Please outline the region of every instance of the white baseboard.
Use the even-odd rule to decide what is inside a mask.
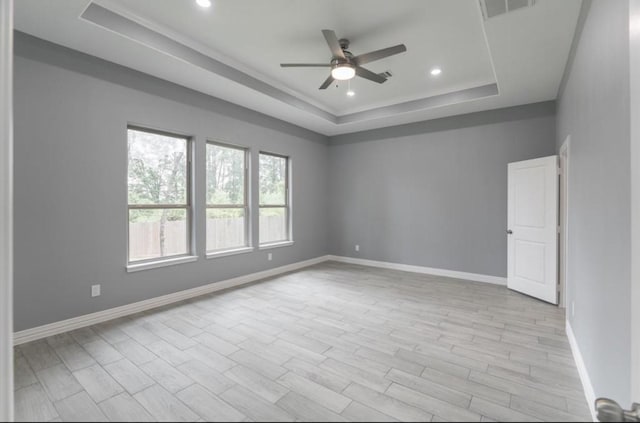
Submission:
[[[316,258],[287,265],[214,283],[126,305],[57,322],[21,331],[14,333],[14,345],[18,345],[77,329],[170,304],[214,292],[246,284],[277,275],[293,271],[327,261],[330,256],[322,256]]]
[[[507,286],[507,279],[502,277],[456,271],[450,270],[403,264],[370,260],[348,257],[330,255],[329,260],[353,264],[389,269],[404,271],[423,274],[429,274],[434,275],[487,283]]]
[[[587,402],[594,422],[598,422],[594,406],[596,397],[588,372],[571,326],[569,320],[566,320],[566,332],[581,381]]]
[[[114,308],[61,321],[21,331],[14,333],[14,345],[18,345],[88,326],[174,303],[188,299],[254,282],[263,279],[307,267],[327,261],[332,261],[425,274],[429,274],[500,285],[506,285],[506,278],[426,267],[401,264],[330,255],[326,255],[312,259],[291,264],[198,287]],[[596,399],[594,390],[581,353],[569,321],[566,320],[566,332],[583,387],[586,399],[594,422],[598,422],[593,405]]]
[[[338,256],[327,255],[304,261],[222,281],[154,298],[57,322],[21,331],[14,333],[14,345],[18,345],[111,320],[214,292],[239,286],[284,273],[293,271],[330,260],[346,263],[425,274],[429,274],[501,285],[506,285],[506,278],[440,269],[409,265],[368,260]]]

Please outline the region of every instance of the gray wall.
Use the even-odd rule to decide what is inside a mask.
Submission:
[[[497,276],[506,276],[506,221],[507,163],[555,154],[555,104],[551,102],[466,115],[335,137],[330,140],[312,132],[205,95],[23,34],[17,34],[16,87],[16,116],[15,329],[20,330],[330,253]],[[221,258],[134,273],[126,273],[126,122],[194,135],[196,144],[196,181],[203,179],[205,137],[214,137],[252,147],[254,155],[261,149],[289,154],[293,160],[294,246],[273,250],[274,262],[267,262],[265,252]],[[204,252],[204,214],[201,206],[205,194],[200,187],[195,197],[197,253]],[[90,299],[90,284],[103,284],[102,297]],[[355,243],[361,246],[360,254],[352,250]]]
[[[629,27],[628,1],[593,0],[587,15],[564,88],[558,102],[557,137],[558,146],[570,135],[568,273],[567,313],[597,396],[611,397],[625,405],[629,405],[630,344],[630,172]],[[575,303],[575,316],[570,312]]]
[[[326,138],[294,126],[103,61],[17,33],[15,76],[15,329],[20,330],[48,323],[323,255],[327,253],[326,219],[328,150]],[[265,251],[209,260],[203,257],[205,224],[203,207],[197,207],[195,231],[200,259],[196,262],[134,273],[126,273],[127,169],[126,129],[128,122],[194,135],[196,154],[196,182],[203,181],[205,137],[214,137],[250,147],[255,158],[260,149],[290,155],[293,163],[293,226],[295,246],[271,250],[274,260],[268,263]],[[102,297],[90,299],[90,284],[102,283]],[[194,203],[201,206],[204,200],[203,184],[199,184]],[[258,160],[253,160],[255,172]]]
[[[553,102],[532,105],[443,119],[333,138],[330,153],[330,253],[339,255],[505,277],[507,268],[507,163],[555,154],[555,108]],[[354,244],[360,244],[360,252],[355,252]]]

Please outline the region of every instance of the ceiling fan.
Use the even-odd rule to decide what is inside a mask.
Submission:
[[[293,64],[289,63],[281,64],[281,67],[331,67],[331,74],[319,89],[323,90],[327,88],[336,80],[349,80],[356,76],[356,75],[380,84],[385,83],[387,79],[384,75],[377,74],[361,66],[365,64],[407,51],[406,45],[402,44],[355,56],[348,50],[349,46],[349,40],[345,39],[338,40],[334,30],[321,30],[332,53],[332,58],[329,64]]]

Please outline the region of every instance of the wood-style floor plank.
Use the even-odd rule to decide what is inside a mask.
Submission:
[[[581,421],[591,417],[564,330],[564,310],[497,286],[442,277],[328,262],[232,290],[207,295],[16,347],[15,370],[16,417],[20,421],[124,420],[131,421],[176,420],[189,421],[312,421],[496,421],[522,420]]]

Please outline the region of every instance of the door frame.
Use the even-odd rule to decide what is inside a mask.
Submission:
[[[0,421],[13,421],[13,409],[14,405],[13,396],[13,96],[13,0],[0,0],[0,157]]]
[[[631,379],[630,383],[632,400],[640,403],[640,374],[640,241],[640,122],[632,117],[630,124],[631,187],[631,308],[631,319],[630,323],[631,335]],[[630,90],[630,116],[638,116],[640,109],[640,0],[630,0],[629,7]]]
[[[569,233],[569,184],[570,158],[570,150],[571,136],[568,135],[563,142],[559,150],[559,169],[560,173],[559,180],[559,219],[560,231],[558,239],[560,243],[558,250],[558,269],[559,273],[558,278],[560,297],[559,308],[567,308],[566,300],[568,293],[568,286],[567,282],[569,273],[568,269],[569,257],[568,247]],[[564,202],[562,200],[562,195],[564,195]],[[561,269],[565,271],[561,275]],[[564,168],[562,165],[564,161]]]

